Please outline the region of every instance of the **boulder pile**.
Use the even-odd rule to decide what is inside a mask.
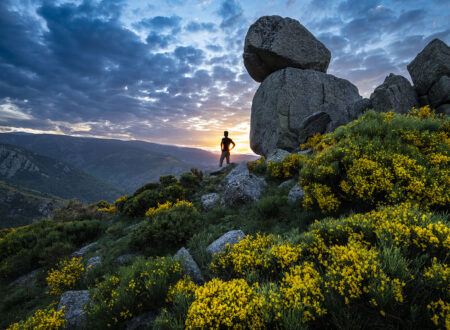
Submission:
[[[254,153],[270,158],[276,159],[280,156],[299,151],[300,144],[304,143],[307,138],[315,134],[328,132],[355,119],[367,109],[371,108],[377,111],[387,111],[392,110],[398,113],[406,113],[412,108],[429,104],[439,112],[450,113],[450,48],[439,39],[432,40],[425,48],[407,67],[412,79],[414,86],[405,78],[391,73],[380,86],[375,89],[369,99],[363,99],[359,94],[357,87],[348,81],[326,73],[331,57],[331,52],[302,25],[294,19],[277,16],[263,16],[250,26],[245,39],[243,56],[246,69],[254,80],[261,83],[253,98],[251,112],[250,145]]]

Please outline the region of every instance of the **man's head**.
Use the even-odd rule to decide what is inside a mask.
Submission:
[[[228,137],[228,131],[224,131],[224,136],[227,137]]]

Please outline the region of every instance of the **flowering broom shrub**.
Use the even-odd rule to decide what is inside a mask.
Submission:
[[[414,201],[427,208],[442,209],[450,205],[450,122],[447,117],[435,115],[427,106],[418,110],[414,109],[407,115],[369,111],[359,119],[339,128],[335,132],[316,137],[311,145],[315,152],[301,162],[300,183],[306,194],[303,203],[305,207],[317,206],[325,213],[335,212],[344,204],[360,205],[364,208],[371,208],[383,204],[394,204],[406,201]]]
[[[82,258],[81,257],[77,258],[75,257],[70,260],[64,260],[58,263],[57,268],[49,271],[46,279],[47,283],[50,288],[47,294],[57,295],[61,294],[65,291],[75,288],[78,282],[81,278],[84,272],[84,267],[81,262]]]
[[[60,311],[56,311],[51,305],[46,308],[42,309],[38,309],[35,313],[26,320],[10,325],[7,330],[30,330],[37,329],[54,330],[61,329],[65,328],[66,320],[64,317],[65,315],[65,308],[63,307]]]
[[[291,178],[298,175],[302,160],[307,157],[304,155],[300,155],[296,153],[284,157],[283,161],[276,162],[270,161],[267,167],[267,172],[270,176],[275,178],[286,179]]]

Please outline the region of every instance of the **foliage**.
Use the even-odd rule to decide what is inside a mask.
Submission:
[[[450,129],[448,118],[435,115],[427,106],[418,110],[413,109],[411,113],[407,115],[369,111],[357,120],[339,128],[334,132],[315,138],[313,148],[315,152],[301,162],[300,183],[306,195],[303,203],[305,207],[312,207],[316,205],[325,213],[337,211],[345,204],[360,205],[364,210],[383,204],[396,204],[405,201],[414,201],[427,208],[443,209],[450,204],[450,141],[449,137]]]
[[[158,257],[146,260],[142,258],[138,258],[130,267],[124,267],[120,268],[117,274],[106,275],[103,281],[98,284],[95,290],[92,290],[92,298],[87,307],[88,312],[89,326],[92,328],[104,328],[109,327],[118,328],[125,321],[145,310],[155,310],[161,307],[165,300],[168,292],[171,285],[175,284],[182,276],[182,269],[179,263],[173,258]]]
[[[267,166],[265,157],[263,156],[258,159],[247,163],[248,170],[252,173],[261,175],[265,174]]]
[[[292,154],[284,157],[283,161],[276,162],[270,161],[267,167],[267,172],[270,176],[274,178],[285,179],[291,178],[297,175],[301,166],[302,160],[306,158],[306,156],[297,154],[296,152]]]
[[[99,219],[100,215],[98,208],[108,206],[110,204],[104,201],[99,202],[100,204],[96,203],[91,205],[87,205],[75,199],[71,199],[73,200],[68,201],[62,206],[58,209],[53,212],[53,221],[77,221],[84,220]]]
[[[50,290],[47,294],[55,295],[59,295],[68,290],[76,288],[77,283],[81,278],[83,274],[85,269],[81,262],[82,258],[81,257],[77,258],[75,257],[69,260],[63,260],[59,262],[56,269],[51,269],[48,273],[46,280]]]
[[[114,205],[119,212],[121,212],[122,211],[125,204],[129,197],[126,195],[122,196],[121,197],[114,201]]]
[[[60,311],[56,311],[54,307],[50,306],[43,309],[39,309],[31,316],[27,320],[12,324],[7,330],[20,330],[43,329],[49,329],[53,330],[65,328],[66,320],[64,317],[65,313],[65,309],[63,307]]]
[[[53,265],[58,260],[66,256],[85,243],[96,238],[101,231],[101,223],[97,220],[90,220],[70,222],[57,222],[49,220],[41,220],[41,221],[22,227],[10,229],[8,233],[0,239],[0,277],[9,279],[19,275],[24,274],[40,266]]]
[[[199,225],[200,215],[192,203],[182,200],[173,204],[169,201],[163,204],[158,204],[158,208],[151,208],[145,213],[148,217],[143,224],[133,230],[132,235],[132,244],[137,247],[152,246],[178,246],[186,242],[189,237],[195,232]]]

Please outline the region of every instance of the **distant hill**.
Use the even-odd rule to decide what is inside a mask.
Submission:
[[[41,193],[33,190],[21,187],[17,187],[6,183],[7,182],[0,181],[0,228],[16,227],[26,225],[30,223],[50,216],[52,211],[62,203],[62,200],[50,195]]]
[[[62,199],[69,199],[74,198],[88,202],[92,202],[104,199],[109,201],[113,200],[121,195],[121,191],[107,183],[90,175],[67,163],[41,155],[21,147],[5,144],[0,144],[0,180],[6,183],[35,190],[44,193],[52,195]]]
[[[179,174],[189,170],[193,167],[201,169],[216,167],[218,163],[218,155],[207,151],[195,148],[189,148],[158,144],[141,141],[125,141],[110,139],[85,138],[68,136],[44,134],[30,134],[4,133],[0,136],[0,143],[7,143],[24,147],[40,154],[60,160],[79,168],[89,174],[112,184],[125,192],[130,193],[147,182],[156,180],[163,174]],[[232,161],[237,162],[253,160],[257,156],[245,155],[232,155]]]

